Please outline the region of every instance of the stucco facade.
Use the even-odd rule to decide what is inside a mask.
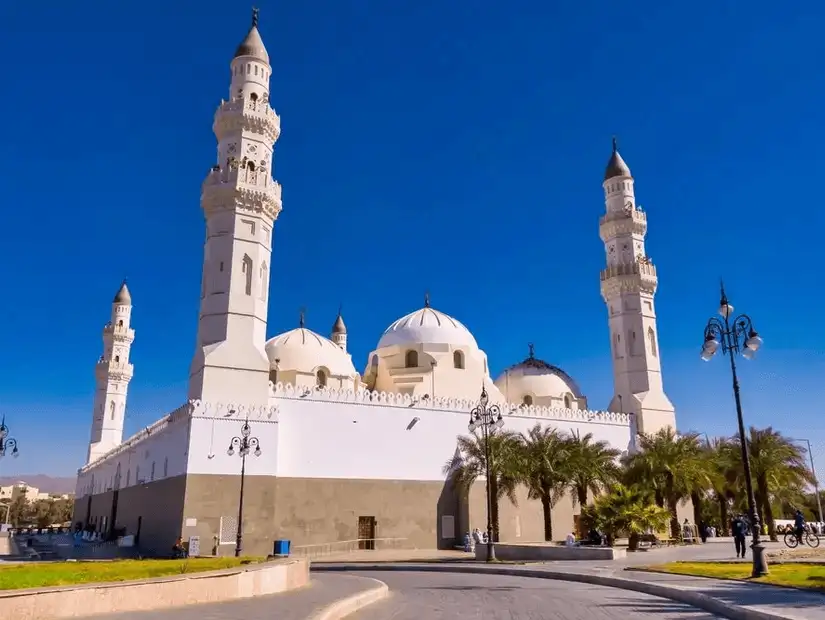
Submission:
[[[653,299],[657,282],[655,269],[643,251],[647,218],[635,204],[631,172],[614,147],[604,184],[607,213],[599,224],[609,263],[601,275],[602,293],[609,310],[616,394],[607,411],[588,410],[588,399],[570,374],[536,357],[531,344],[528,357],[492,380],[487,355],[463,322],[431,306],[428,295],[422,308],[405,314],[385,329],[360,374],[347,350],[349,335],[340,309],[328,337],[306,328],[303,312],[296,328],[266,340],[271,252],[275,221],[281,212],[281,187],[271,176],[274,144],[280,134],[280,120],[269,101],[270,62],[255,20],[230,63],[230,97],[219,105],[212,127],[218,142],[218,159],[202,184],[201,203],[206,225],[198,330],[186,404],[122,442],[126,389],[132,370],[127,357],[135,332],[130,328],[131,298],[115,298],[111,326],[104,331],[105,354],[99,366],[88,464],[78,471],[75,521],[94,524],[102,533],[119,527],[139,536],[141,547],[164,554],[178,536],[200,536],[203,552],[226,553],[233,547],[237,525],[241,459],[226,450],[246,419],[262,453],[246,457],[244,524],[245,552],[266,554],[275,538],[289,538],[295,546],[363,538],[365,521],[371,536],[400,538],[413,547],[451,547],[472,527],[485,527],[483,481],[464,496],[453,487],[444,465],[456,456],[458,436],[468,434],[469,411],[476,405],[482,386],[504,413],[506,429],[521,433],[538,424],[591,434],[623,452],[633,448],[639,424],[647,433],[675,423],[673,409],[662,388]],[[501,501],[500,525],[502,540],[542,540],[542,510],[522,492],[517,506]],[[576,509],[566,496],[553,509],[553,528],[559,540],[573,528]],[[101,402],[114,402],[115,417],[100,417]]]

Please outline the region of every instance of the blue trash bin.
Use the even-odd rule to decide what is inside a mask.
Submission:
[[[274,543],[274,556],[285,557],[289,556],[290,550],[290,540],[276,540]]]

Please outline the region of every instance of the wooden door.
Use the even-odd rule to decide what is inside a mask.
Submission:
[[[375,546],[376,520],[374,516],[359,516],[358,521],[358,537],[359,543],[358,548],[364,550],[374,550]]]

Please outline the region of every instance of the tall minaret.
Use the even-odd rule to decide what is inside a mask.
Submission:
[[[605,195],[606,213],[600,220],[600,236],[605,245],[607,257],[607,268],[601,272],[601,294],[608,308],[614,375],[614,394],[609,410],[635,414],[637,432],[651,434],[667,426],[675,428],[675,409],[663,391],[654,300],[657,284],[656,268],[646,253],[644,244],[647,228],[646,214],[635,204],[634,181],[629,168],[619,153],[615,138],[612,153],[605,173],[603,185]]]
[[[130,350],[134,337],[134,331],[130,326],[132,306],[131,297],[125,280],[114,297],[112,305],[111,320],[103,328],[103,354],[99,359],[95,367],[96,387],[94,401],[92,429],[87,457],[88,464],[122,443],[128,386],[133,374],[133,366],[129,361]]]
[[[269,83],[271,72],[268,55],[258,30],[258,11],[253,9],[252,26],[231,60],[231,79],[229,100],[221,103],[215,115],[213,129],[218,141],[218,160],[203,183],[201,202],[206,221],[206,232],[197,346],[190,370],[189,397],[211,401],[267,404],[269,363],[264,349],[266,332],[271,249],[274,223],[281,210],[281,186],[272,179],[273,146],[280,134],[280,118],[269,105]]]
[[[347,329],[343,320],[341,308],[339,308],[338,314],[332,329],[330,340],[338,346],[345,352],[347,352]]]

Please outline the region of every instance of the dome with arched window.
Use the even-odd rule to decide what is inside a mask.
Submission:
[[[529,356],[523,361],[508,368],[497,377],[495,384],[509,402],[527,406],[536,405],[577,409],[587,409],[587,402],[574,379],[560,368],[535,357],[533,345],[529,345]]]
[[[270,364],[270,380],[274,383],[289,383],[297,386],[308,385],[339,388],[354,389],[358,387],[359,376],[349,355],[332,341],[304,327],[300,327],[276,336],[266,342],[265,348]]]

